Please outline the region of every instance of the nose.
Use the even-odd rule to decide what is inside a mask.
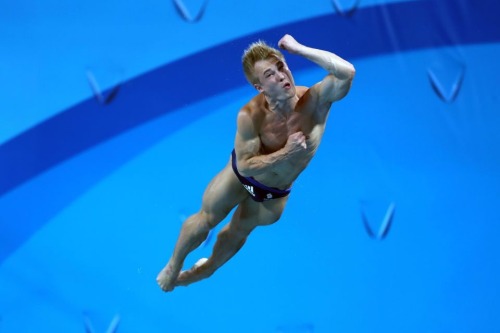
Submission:
[[[278,79],[279,77],[279,81],[283,81],[285,78],[285,77],[284,73],[280,72],[279,71]]]

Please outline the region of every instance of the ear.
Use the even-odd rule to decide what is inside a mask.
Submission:
[[[260,92],[260,93],[263,92],[263,89],[261,85],[259,84],[254,84],[254,88]]]

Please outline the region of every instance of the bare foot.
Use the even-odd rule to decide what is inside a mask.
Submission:
[[[174,270],[170,264],[169,262],[160,272],[157,277],[156,280],[158,284],[163,291],[168,292],[173,290],[175,286],[175,282],[178,276],[179,272],[179,270],[175,271]]]
[[[206,258],[201,258],[195,263],[191,269],[180,272],[174,286],[187,286],[192,283],[196,282],[205,278],[209,276],[207,273],[207,267],[202,265],[209,260]]]

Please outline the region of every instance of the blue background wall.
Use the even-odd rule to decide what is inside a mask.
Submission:
[[[500,47],[499,2],[494,0],[423,0],[417,1],[355,0],[222,2],[197,0],[123,2],[114,0],[94,1],[17,0],[0,4],[0,332],[216,332],[220,333],[417,332],[500,332],[500,244],[500,130]],[[243,78],[239,57],[247,44],[261,38],[274,45],[287,32],[309,46],[328,49],[350,60],[358,70],[350,95],[333,106],[325,138],[315,159],[296,184],[281,222],[256,230],[240,253],[210,279],[164,295],[154,279],[169,257],[183,219],[198,209],[205,185],[226,162],[233,144],[236,113],[255,92]],[[298,84],[311,85],[323,77],[324,71],[291,54],[288,59]],[[188,266],[211,251],[213,236],[187,259]]]

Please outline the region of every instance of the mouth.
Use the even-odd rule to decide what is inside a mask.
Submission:
[[[283,86],[284,89],[289,89],[293,86],[289,83],[285,83]]]

